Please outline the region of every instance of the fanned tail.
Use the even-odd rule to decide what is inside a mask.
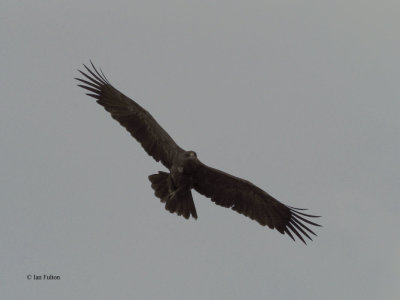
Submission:
[[[165,172],[159,171],[159,173],[148,176],[152,184],[151,185],[155,192],[155,196],[159,198],[163,204],[165,202],[165,208],[172,213],[176,213],[177,215],[182,216],[187,219],[191,216],[197,220],[197,214],[190,188],[184,188],[175,190],[174,188],[169,174]]]

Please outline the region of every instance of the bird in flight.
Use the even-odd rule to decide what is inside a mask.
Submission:
[[[99,104],[135,138],[149,155],[169,169],[169,173],[161,171],[148,177],[155,192],[155,196],[159,198],[167,210],[187,219],[191,216],[197,220],[197,214],[192,195],[192,188],[218,205],[232,209],[241,214],[246,216],[262,225],[278,231],[282,234],[286,234],[295,241],[295,235],[305,244],[305,237],[312,240],[311,235],[316,235],[309,226],[320,226],[309,219],[319,217],[303,213],[305,209],[296,208],[285,205],[258,187],[248,181],[208,166],[200,162],[195,151],[186,151],[177,145],[167,132],[161,127],[148,111],[113,87],[100,69],[96,69],[91,61],[91,68],[84,65],[86,73],[78,69],[84,78],[74,78],[79,81],[79,86],[89,91],[88,95],[96,99]]]

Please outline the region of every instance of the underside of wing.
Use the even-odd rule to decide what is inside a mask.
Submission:
[[[305,214],[302,209],[286,206],[258,187],[247,181],[210,167],[201,164],[193,178],[193,183],[195,190],[207,197],[217,204],[224,207],[230,208],[256,221],[263,226],[267,226],[272,229],[277,229],[280,233],[289,235],[294,240],[296,235],[302,242],[306,243],[304,237],[312,240],[311,235],[317,235],[308,227],[311,225],[316,226],[320,225],[310,221],[309,218],[315,218],[316,216]]]
[[[118,122],[141,144],[147,153],[157,161],[161,161],[167,168],[171,167],[174,158],[176,154],[183,150],[178,146],[168,134],[156,121],[149,113],[134,101],[124,95],[112,86],[101,70],[99,72],[91,62],[92,70],[85,65],[86,73],[78,70],[85,78],[74,78],[80,82],[79,86],[89,91],[88,95],[96,99],[98,103],[104,107],[111,115]]]

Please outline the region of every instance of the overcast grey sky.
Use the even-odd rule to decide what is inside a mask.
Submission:
[[[400,68],[400,5],[397,1],[30,1],[2,1],[0,5],[0,81],[2,93],[0,104],[0,183],[0,299],[399,299],[400,261],[399,217],[400,171],[400,94],[399,90]],[[168,212],[154,195],[147,176],[165,168],[147,155],[136,141],[75,84],[76,70],[91,59],[99,66],[114,85],[146,108],[183,148],[195,150],[202,162],[251,181],[286,204],[310,209],[310,213],[323,215],[317,238],[307,246],[262,226],[195,193],[194,197],[199,219],[189,221]],[[29,274],[51,274],[61,276],[60,281],[36,281],[26,279]]]

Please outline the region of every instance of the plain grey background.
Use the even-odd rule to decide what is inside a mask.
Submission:
[[[400,296],[399,185],[399,150],[400,6],[398,1],[15,1],[3,0],[0,5],[0,82],[1,86],[0,119],[1,179],[0,226],[0,299],[396,299]],[[203,162],[253,182],[286,204],[310,209],[310,213],[323,215],[317,239],[305,246],[216,204],[194,192],[199,219],[188,221],[167,212],[153,193],[147,176],[165,168],[147,155],[136,141],[80,88],[76,87],[77,69],[91,59],[103,70],[114,86],[146,108],[183,148],[195,150]],[[62,276],[60,281],[36,281],[26,279],[29,274],[50,274]]]

